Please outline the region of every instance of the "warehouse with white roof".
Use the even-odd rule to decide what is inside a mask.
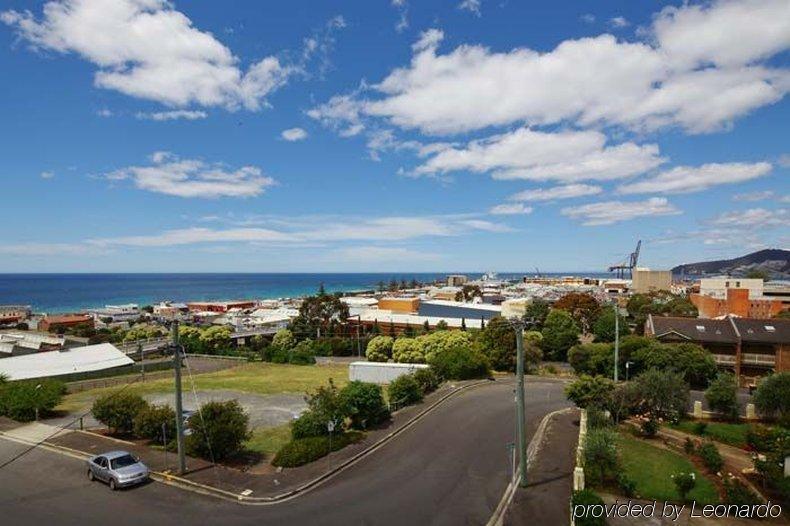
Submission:
[[[0,360],[0,374],[4,375],[10,380],[20,380],[36,378],[53,377],[71,374],[104,370],[129,365],[135,363],[128,356],[113,345],[108,343],[99,344],[67,349],[42,352],[21,356],[7,358]]]

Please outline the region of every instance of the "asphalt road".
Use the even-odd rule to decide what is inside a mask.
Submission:
[[[34,451],[0,471],[0,503],[4,524],[105,525],[220,524],[226,525],[267,523],[297,525],[484,525],[504,492],[510,468],[506,445],[514,439],[514,408],[512,384],[498,382],[454,397],[420,422],[380,449],[318,488],[295,499],[272,506],[255,507],[238,505],[155,483],[114,493],[101,483],[89,483],[80,461],[42,450]],[[541,418],[548,412],[567,406],[561,384],[530,381],[527,392],[528,437],[532,436]],[[23,447],[0,439],[0,460],[7,459]]]

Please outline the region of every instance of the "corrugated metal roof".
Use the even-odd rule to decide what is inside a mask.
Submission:
[[[0,374],[4,374],[11,380],[17,380],[65,375],[68,374],[108,369],[134,363],[131,359],[113,345],[108,343],[92,345],[63,350],[41,352],[22,356],[0,359]]]

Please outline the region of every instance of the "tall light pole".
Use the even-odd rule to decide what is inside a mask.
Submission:
[[[177,449],[179,461],[179,474],[184,474],[186,470],[184,441],[182,392],[181,371],[181,351],[179,343],[178,322],[174,320],[171,327],[174,356],[175,392],[175,402],[177,445]]]
[[[619,358],[619,308],[615,299],[614,307],[615,321],[615,333],[614,356],[614,383],[618,382]]]
[[[516,335],[517,354],[516,373],[516,394],[517,428],[517,445],[519,452],[519,486],[523,487],[527,487],[527,446],[525,426],[524,369],[523,326],[521,320],[512,320],[511,322],[515,329]]]

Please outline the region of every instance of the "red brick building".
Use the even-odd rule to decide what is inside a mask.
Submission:
[[[218,301],[196,302],[190,302],[186,304],[189,311],[192,312],[210,312],[225,313],[232,309],[245,309],[257,307],[257,302],[250,300],[237,300],[235,301]]]
[[[42,331],[53,332],[60,328],[79,326],[84,326],[94,327],[94,321],[93,317],[87,314],[65,314],[63,315],[54,315],[44,317],[39,323],[38,328]]]
[[[771,318],[786,308],[781,299],[754,298],[750,300],[748,288],[727,288],[726,297],[722,298],[694,293],[689,295],[690,300],[698,309],[700,318],[714,318],[729,315],[752,318]]]

